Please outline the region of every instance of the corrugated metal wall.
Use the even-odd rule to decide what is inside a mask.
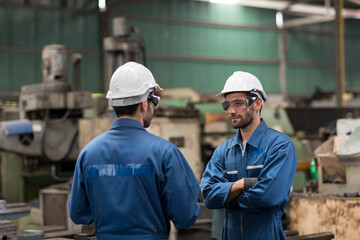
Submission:
[[[227,77],[237,70],[249,71],[260,78],[266,91],[272,93],[280,93],[279,79],[278,32],[275,25],[275,11],[239,6],[221,5],[189,0],[127,1],[114,1],[107,1],[109,5],[109,30],[111,34],[111,20],[117,16],[127,16],[133,24],[139,28],[145,39],[149,66],[158,82],[165,87],[191,87],[204,92],[218,92],[222,87]],[[11,8],[0,8],[0,54],[0,90],[19,90],[21,85],[42,82],[40,66],[41,48],[45,45],[54,42],[66,45],[70,53],[79,52],[83,54],[82,72],[82,89],[97,91],[102,91],[102,70],[100,26],[100,17],[97,13],[87,14],[59,11]],[[312,94],[317,86],[327,90],[335,89],[334,50],[333,23],[323,23],[289,30],[287,34],[288,49],[287,86],[289,94]],[[346,88],[360,88],[360,20],[345,20],[346,74]]]
[[[217,92],[222,88],[227,77],[234,71],[238,70],[249,71],[259,77],[267,92],[280,93],[279,79],[278,32],[275,25],[275,11],[239,6],[220,5],[194,1],[167,1],[148,1],[131,4],[125,4],[117,9],[111,9],[112,17],[119,16],[128,16],[131,20],[144,34],[148,51],[149,64],[157,79],[166,87],[179,87],[190,86],[202,91]],[[333,90],[335,85],[334,27],[332,22],[305,26],[288,30],[287,35],[287,89],[290,94],[312,94],[317,87],[326,90]],[[360,88],[360,54],[360,20],[345,20],[346,80],[346,88]]]
[[[288,43],[288,50],[287,54],[288,60],[287,76],[289,92],[303,94],[301,93],[313,92],[316,87],[325,90],[334,90],[335,86],[335,55],[334,24],[331,22],[327,23],[309,25],[289,30],[287,35]],[[351,20],[349,19],[344,21],[345,25],[345,53],[346,75],[346,89],[360,89],[360,29],[360,20]]]
[[[56,7],[59,1],[48,1],[42,5],[29,5],[28,9],[19,1],[9,1],[9,5],[4,4],[0,5],[0,90],[14,90],[19,91],[22,85],[42,82],[41,57],[42,48],[46,45],[54,43],[66,45],[67,49],[69,67],[68,70],[70,76],[70,59],[72,53],[80,53],[83,55],[82,70],[82,88],[95,91],[102,88],[101,75],[101,69],[102,65],[101,56],[101,47],[102,41],[99,35],[99,17],[97,11],[88,13],[63,10],[56,10],[52,9],[55,4]],[[17,2],[21,4],[16,5]]]
[[[237,70],[250,71],[263,80],[264,88],[271,92],[279,92],[277,45],[278,46],[277,30],[274,24],[275,20],[274,11],[214,4],[195,1],[151,1],[122,6],[112,12],[111,17],[126,16],[140,29],[145,38],[148,55],[148,63],[158,81],[165,87],[183,87],[190,86],[198,90],[206,92],[216,92],[221,90],[227,77]]]

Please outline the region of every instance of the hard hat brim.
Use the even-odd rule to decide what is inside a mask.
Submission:
[[[264,102],[266,102],[268,98],[265,92],[260,90],[255,89],[251,91],[232,91],[226,92],[228,91],[223,92],[223,91],[217,94],[216,93],[216,97],[220,98],[224,98],[224,95],[229,93],[244,92],[249,92],[256,91],[254,92],[259,93],[259,97],[261,97],[262,98]]]

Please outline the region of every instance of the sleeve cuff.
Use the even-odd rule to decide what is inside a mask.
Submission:
[[[249,199],[246,192],[244,192],[237,198],[239,201],[239,206],[242,208],[250,209],[255,212],[260,212],[260,210],[257,210],[257,208],[255,206]]]
[[[228,182],[230,183],[226,183],[223,190],[225,194],[224,195],[223,204],[225,208],[234,208],[236,206],[237,198],[236,198],[230,202],[227,201],[228,197],[230,193],[230,190],[232,186],[235,183],[233,182]]]

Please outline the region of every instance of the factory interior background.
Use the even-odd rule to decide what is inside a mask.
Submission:
[[[161,102],[149,131],[176,144],[185,156],[199,181],[206,165],[215,149],[220,143],[236,134],[221,106],[221,100],[214,95],[222,90],[227,78],[235,71],[245,71],[254,74],[261,82],[269,98],[260,114],[269,126],[289,135],[294,145],[299,165],[292,185],[293,192],[283,217],[283,226],[288,239],[360,239],[360,0],[302,0],[296,1],[244,0],[225,5],[225,1],[187,0],[0,0],[0,184],[0,236],[6,236],[10,239],[76,239],[75,235],[94,230],[76,225],[69,219],[67,208],[71,179],[78,153],[89,141],[109,128],[115,116],[105,97],[111,75],[117,67],[128,61],[137,61],[148,67],[161,87],[165,89],[161,94]],[[196,225],[188,230],[172,230],[170,239],[215,239],[213,213],[204,206],[199,196],[202,214]],[[60,78],[54,78],[51,68],[61,72]],[[84,239],[97,239],[89,233]]]

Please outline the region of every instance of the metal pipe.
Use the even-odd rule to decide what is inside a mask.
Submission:
[[[218,27],[217,28],[241,29],[263,30],[268,31],[277,31],[277,27],[272,27],[260,25],[233,24],[226,23],[222,22],[206,21],[198,20],[194,20],[182,18],[165,17],[145,15],[140,14],[136,14],[120,13],[110,12],[110,15],[113,17],[119,16],[123,17],[127,17],[131,19],[149,22],[156,22],[170,24],[181,24],[193,26]]]
[[[280,86],[280,90],[281,94],[283,97],[283,99],[286,99],[288,95],[287,90],[287,85],[286,68],[287,68],[286,51],[287,46],[286,39],[286,30],[285,28],[281,28],[279,32],[278,49],[279,47],[279,70]]]
[[[305,3],[311,1],[309,0],[296,0],[298,1],[293,1],[289,2],[287,6],[281,10],[283,13],[290,12],[290,8],[295,5],[301,3]]]
[[[343,19],[342,15],[343,5],[344,4],[343,0],[336,0],[335,3],[336,14],[335,25],[335,53],[336,73],[335,84],[336,88],[335,90],[336,94],[336,98],[337,106],[340,107],[344,107],[344,103],[345,81],[345,69],[344,46],[344,38]]]
[[[318,23],[326,22],[335,20],[336,16],[329,14],[331,15],[321,16],[314,16],[303,18],[296,19],[290,20],[284,22],[284,27],[288,28],[311,24]],[[342,18],[351,18],[358,17],[360,14],[360,10],[354,10],[350,11],[342,12],[341,15]],[[335,1],[336,4],[334,5],[339,4],[337,3],[339,2]]]

